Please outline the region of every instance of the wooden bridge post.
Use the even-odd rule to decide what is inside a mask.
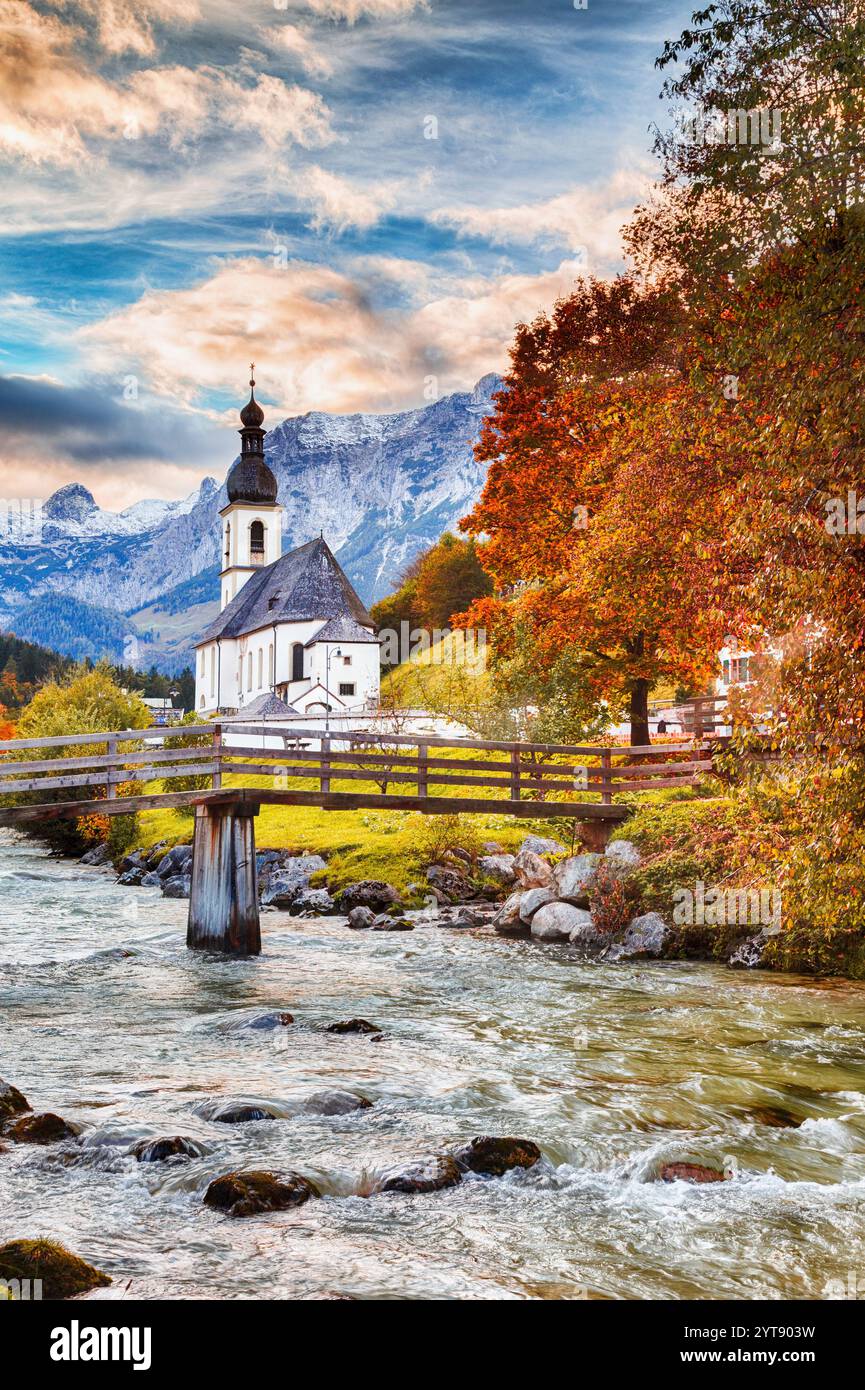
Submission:
[[[243,956],[260,954],[261,946],[256,867],[254,820],[259,808],[257,804],[237,800],[219,803],[204,803],[196,806],[191,886],[186,947]]]

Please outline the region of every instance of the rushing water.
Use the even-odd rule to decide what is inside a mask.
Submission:
[[[0,844],[0,1074],[23,1090],[36,1110],[53,1110],[85,1127],[80,1141],[43,1148],[19,1144],[0,1156],[0,1239],[48,1233],[95,1263],[138,1298],[303,1298],[339,1294],[363,1298],[816,1298],[835,1280],[865,1292],[865,991],[861,987],[688,964],[596,965],[579,960],[570,948],[501,940],[486,930],[447,930],[423,921],[412,934],[349,932],[342,919],[297,920],[276,912],[263,915],[264,954],[251,961],[207,959],[184,949],[185,905],[48,856],[41,848],[8,835]],[[546,1158],[536,1169],[424,1196],[360,1196],[381,1168],[483,1132],[534,1137]],[[317,1181],[325,1196],[292,1212],[234,1221],[201,1205],[210,1179],[240,1166],[297,1169]],[[140,1165],[125,1152],[137,1137],[180,1133],[205,1142],[205,1158]],[[278,1105],[286,1119],[240,1125],[212,1124],[196,1111],[213,1097],[255,1099]],[[348,1088],[373,1100],[373,1108],[340,1117],[298,1116],[297,1101],[323,1087]],[[679,1159],[732,1168],[732,1181],[703,1186],[651,1181],[660,1164]],[[326,1034],[327,1022],[360,1015],[382,1026],[385,1040]],[[277,1036],[247,1026],[272,1008],[290,1010],[297,1022]],[[802,1120],[798,1128],[773,1128],[748,1114],[759,1106],[784,1107]]]

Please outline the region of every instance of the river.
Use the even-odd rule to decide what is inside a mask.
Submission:
[[[80,1141],[47,1147],[11,1146],[0,1157],[0,1239],[50,1234],[113,1276],[113,1293],[148,1298],[572,1299],[815,1298],[865,1285],[865,988],[685,963],[601,965],[581,961],[569,947],[502,940],[484,930],[447,930],[425,921],[412,933],[350,932],[339,918],[300,921],[278,913],[262,914],[264,954],[249,961],[207,959],[184,949],[186,903],[117,885],[109,874],[51,857],[37,845],[0,831],[0,1075],[24,1091],[36,1111],[52,1110],[84,1127]],[[485,1132],[536,1139],[546,1158],[537,1168],[424,1196],[358,1195],[385,1166]],[[291,1212],[235,1221],[202,1206],[201,1196],[213,1176],[238,1167],[294,1168],[316,1180],[325,1197]],[[125,1152],[141,1136],[177,1133],[202,1140],[207,1156],[186,1162],[139,1164]],[[213,1124],[197,1111],[213,1097],[267,1101],[287,1118],[242,1125]],[[294,1114],[302,1097],[326,1087],[348,1088],[373,1100],[373,1108],[333,1118]],[[679,1159],[729,1168],[731,1181],[702,1186],[651,1181],[660,1164]],[[358,1015],[381,1025],[385,1039],[324,1033],[327,1023]],[[253,1019],[273,1009],[291,1011],[297,1022],[276,1034],[248,1027]],[[755,1107],[782,1107],[802,1123],[778,1128],[753,1115]]]

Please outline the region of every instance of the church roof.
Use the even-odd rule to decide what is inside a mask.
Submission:
[[[224,637],[239,637],[277,623],[351,618],[359,624],[373,628],[374,623],[325,541],[317,538],[283,555],[272,564],[254,572],[238,593],[201,636],[196,646]]]
[[[313,635],[305,645],[309,648],[320,642],[371,643],[378,644],[378,638],[367,628],[361,626],[352,616],[341,616],[329,620]]]
[[[266,692],[256,698],[233,715],[221,717],[220,722],[245,724],[262,720],[274,720],[301,716],[299,711],[271,692]]]

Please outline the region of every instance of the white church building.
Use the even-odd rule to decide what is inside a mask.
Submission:
[[[283,701],[288,715],[347,714],[377,709],[379,702],[379,646],[373,621],[322,536],[282,555],[282,509],[277,501],[277,482],[264,457],[264,413],[255,399],[253,377],[250,400],[241,412],[241,454],[227,477],[228,501],[221,511],[221,613],[196,642],[196,711],[202,714],[278,712]]]

